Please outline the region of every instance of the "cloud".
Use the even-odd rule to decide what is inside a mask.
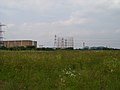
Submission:
[[[11,28],[15,26],[15,24],[7,24],[7,27]]]
[[[120,6],[120,1],[118,0],[96,0],[98,1],[94,0],[59,0],[61,1],[55,0],[49,0],[51,1],[47,0],[10,0],[12,1],[6,0],[2,0],[0,5],[3,6],[3,5],[9,8],[16,8],[23,9],[32,10],[43,11],[44,9],[44,12],[49,10],[59,8],[57,7],[63,8],[60,6],[63,6],[65,10],[65,8],[71,9],[74,8],[78,9],[75,7],[81,7],[83,9],[89,9],[93,8],[91,9],[98,7],[96,8],[100,7],[103,8],[103,6],[106,7],[120,7],[119,4]]]
[[[120,0],[112,0],[113,3],[118,5],[119,3],[120,5]]]
[[[97,39],[101,38],[103,39],[108,38],[116,39],[120,38],[119,32],[120,28],[120,0],[1,0],[0,7],[0,18],[1,22],[6,23],[8,27],[8,31],[6,33],[6,38],[11,38],[16,39],[14,38],[23,39],[34,39],[38,41],[39,42],[46,43],[50,45],[53,43],[54,38],[54,34],[66,36],[64,35],[70,36],[68,35],[73,36],[78,39]],[[120,44],[116,44],[119,46]]]
[[[56,4],[59,4],[59,1],[53,0],[48,1],[50,0],[10,0],[12,1],[7,0],[3,0],[3,2],[2,0],[0,5],[3,6],[3,5],[8,8],[14,9],[25,10],[29,10],[34,11],[35,10],[36,11],[45,12],[50,10],[54,8],[55,5],[56,7]]]
[[[120,34],[120,29],[116,29],[115,32],[119,34]]]
[[[69,26],[80,25],[87,24],[91,22],[92,22],[92,21],[85,18],[75,17],[71,17],[68,19],[54,22],[52,22],[52,25],[63,26]]]

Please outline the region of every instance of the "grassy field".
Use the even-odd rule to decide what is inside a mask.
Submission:
[[[51,51],[47,52],[33,51],[0,51],[0,90],[120,90],[120,52],[119,50],[109,51],[104,51],[100,50],[102,51]]]

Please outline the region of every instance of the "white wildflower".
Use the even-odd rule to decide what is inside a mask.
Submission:
[[[111,72],[113,72],[113,69],[111,69]]]

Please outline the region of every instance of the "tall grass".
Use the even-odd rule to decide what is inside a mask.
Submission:
[[[112,51],[51,51],[47,52],[31,51],[0,51],[0,90],[120,90],[120,51],[114,51],[110,50]]]

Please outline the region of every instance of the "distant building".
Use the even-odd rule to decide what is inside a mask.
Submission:
[[[27,40],[5,40],[7,41],[3,41],[4,46],[8,48],[15,47],[23,47],[21,46],[25,47],[29,46],[33,46],[37,47],[37,41]]]

